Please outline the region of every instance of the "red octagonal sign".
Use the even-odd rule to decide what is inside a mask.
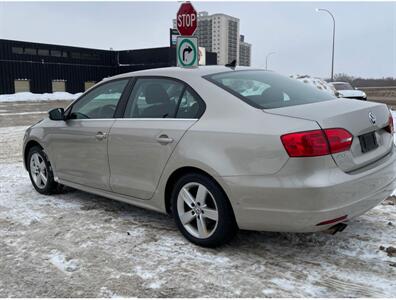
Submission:
[[[177,27],[178,30],[181,36],[189,36],[193,35],[197,27],[197,13],[196,11],[190,2],[184,2],[180,7],[177,13],[176,19]]]

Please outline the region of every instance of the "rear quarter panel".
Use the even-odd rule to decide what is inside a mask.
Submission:
[[[318,129],[318,124],[313,121],[268,114],[259,109],[253,107],[208,81],[202,78],[190,83],[206,103],[206,110],[202,117],[189,129],[180,142],[167,166],[173,168],[180,164],[185,165],[193,164],[197,166],[210,167],[220,176],[255,175],[273,174],[280,170],[289,158],[280,140],[282,134],[298,131]]]

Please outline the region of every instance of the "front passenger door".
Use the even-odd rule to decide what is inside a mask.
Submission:
[[[49,139],[50,150],[57,175],[60,179],[95,188],[106,190],[110,190],[109,183],[109,169],[107,151],[108,136],[110,128],[114,122],[114,115],[118,104],[124,92],[129,81],[128,79],[123,79],[105,83],[95,88],[74,103],[65,122],[57,122],[56,126],[48,137]]]

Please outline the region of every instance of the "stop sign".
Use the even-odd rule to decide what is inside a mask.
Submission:
[[[182,4],[181,5],[176,15],[177,28],[180,34],[184,36],[189,36],[193,35],[197,27],[197,13],[196,11],[190,2],[186,2]]]

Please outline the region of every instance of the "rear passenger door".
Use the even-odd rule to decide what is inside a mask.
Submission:
[[[150,199],[154,193],[165,165],[177,144],[188,128],[192,126],[202,114],[205,108],[205,104],[193,90],[184,83],[178,80],[167,78],[143,77],[137,79],[135,83],[125,109],[124,118],[116,120],[110,131],[108,148],[110,168],[110,185],[112,190],[117,193],[143,199]]]

